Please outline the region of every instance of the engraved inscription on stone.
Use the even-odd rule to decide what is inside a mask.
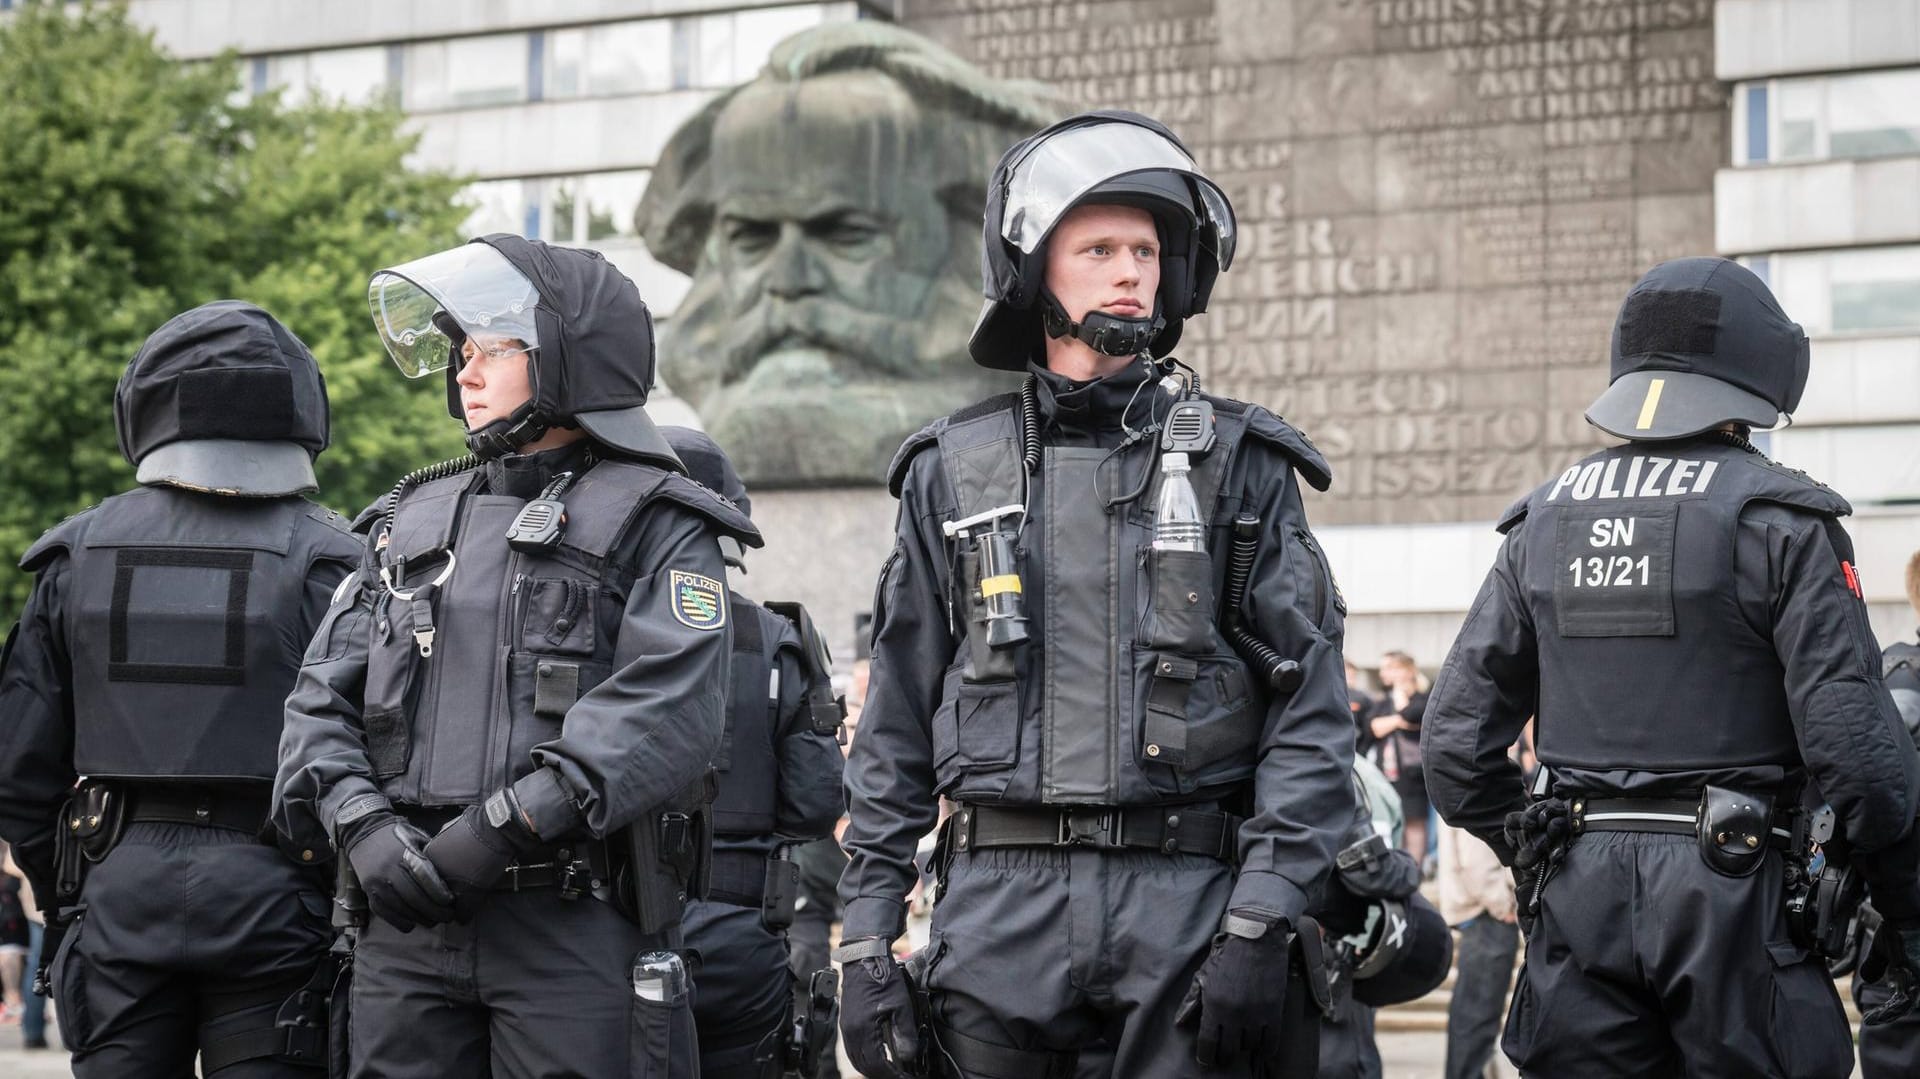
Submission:
[[[1232,197],[1244,227],[1239,257],[1180,346],[1212,390],[1269,405],[1306,430],[1335,463],[1336,489],[1312,508],[1319,522],[1372,523],[1484,519],[1604,439],[1580,415],[1604,383],[1612,314],[1638,273],[1659,259],[1712,251],[1712,174],[1726,152],[1725,90],[1712,76],[1712,0],[902,0],[900,19],[1000,77],[1042,79],[1080,105],[1137,108],[1170,122]]]

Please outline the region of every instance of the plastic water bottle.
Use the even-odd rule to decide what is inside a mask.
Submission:
[[[636,996],[643,1000],[656,1003],[678,1003],[687,993],[688,981],[685,965],[677,953],[666,951],[644,953],[636,959],[633,970],[633,985]]]
[[[1188,454],[1180,452],[1167,452],[1161,455],[1161,479],[1152,545],[1155,550],[1205,552],[1205,526],[1200,517],[1197,499],[1188,477],[1190,470]]]

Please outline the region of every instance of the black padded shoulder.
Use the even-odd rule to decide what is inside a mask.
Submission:
[[[1830,518],[1851,515],[1852,505],[1837,492],[1803,472],[1771,460],[1762,453],[1741,454],[1737,463],[1753,470],[1750,482],[1752,491],[1747,500],[1771,502],[1808,510]]]
[[[99,507],[95,506],[70,516],[40,536],[24,553],[19,564],[21,569],[31,572],[39,572],[58,555],[72,552],[85,530],[87,518]]]
[[[365,507],[350,520],[350,531],[364,535],[369,533],[375,523],[383,516],[386,506],[387,496],[383,494]]]
[[[653,489],[647,500],[663,500],[685,507],[710,522],[724,535],[732,536],[745,546],[755,548],[764,547],[764,539],[750,518],[729,500],[679,473],[661,471],[662,479]]]
[[[1020,395],[1014,391],[991,396],[957,410],[950,414],[929,424],[904,441],[894,456],[887,470],[887,484],[890,492],[896,499],[900,496],[907,471],[914,457],[937,442],[940,433],[944,428],[998,412],[1019,409]]]
[[[1504,535],[1520,524],[1528,515],[1534,500],[1538,495],[1538,488],[1516,501],[1503,512],[1496,525],[1496,531]]]
[[[352,537],[358,530],[358,519],[350,521],[334,510],[307,500],[305,511],[306,517],[327,529],[343,537]]]
[[[1240,415],[1247,435],[1276,447],[1288,458],[1297,472],[1316,490],[1326,491],[1332,483],[1331,466],[1307,436],[1275,414],[1260,406],[1211,397],[1217,411]]]

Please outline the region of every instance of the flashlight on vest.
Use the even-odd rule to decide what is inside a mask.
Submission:
[[[994,508],[966,518],[942,523],[943,532],[948,538],[971,542],[977,577],[971,596],[985,625],[987,646],[994,651],[1003,651],[1028,640],[1023,591],[1014,552],[1019,520],[1024,517],[1024,507],[1017,503]]]

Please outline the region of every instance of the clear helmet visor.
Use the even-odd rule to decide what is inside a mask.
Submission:
[[[407,377],[415,379],[446,368],[455,347],[453,331],[461,332],[479,348],[494,356],[529,351],[539,346],[535,315],[540,296],[532,284],[496,248],[484,243],[471,243],[377,272],[369,283],[369,301],[374,323],[387,352]]]
[[[1161,171],[1189,177],[1200,196],[1199,216],[1203,242],[1213,250],[1222,271],[1229,267],[1236,246],[1236,227],[1230,204],[1220,189],[1198,171],[1195,161],[1175,143],[1153,131],[1134,124],[1116,121],[1075,126],[1052,134],[1029,149],[1011,168],[1001,226],[1002,237],[1026,254],[1034,254],[1068,210],[1096,187],[1132,174]]]

